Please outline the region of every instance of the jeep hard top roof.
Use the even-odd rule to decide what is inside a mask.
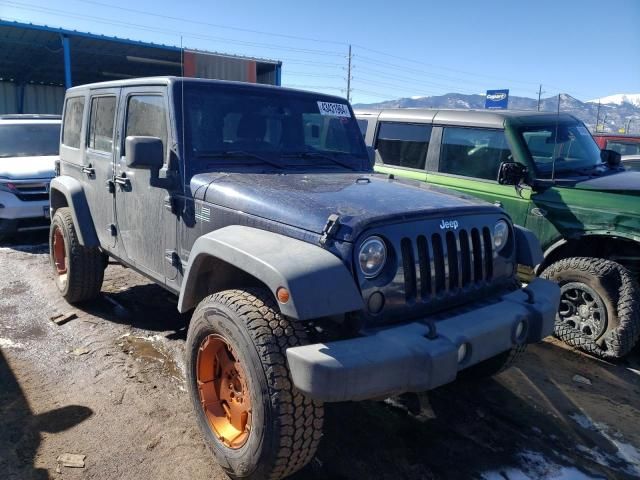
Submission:
[[[506,110],[448,109],[404,108],[389,108],[387,109],[355,109],[356,117],[377,116],[380,121],[391,121],[442,124],[466,126],[476,126],[492,128],[503,128],[507,119],[510,123],[531,125],[546,124],[557,121],[564,122],[580,121],[575,117],[566,113],[535,112],[523,110]]]
[[[314,95],[343,103],[349,103],[345,98],[333,95],[284,87],[265,84],[258,84],[236,81],[170,76],[160,76],[158,77],[146,77],[102,82],[86,84],[74,87],[67,90],[67,96],[72,94],[94,89],[139,86],[168,86],[181,83],[188,84],[212,84],[241,87],[243,88],[270,91],[287,91],[293,93]]]

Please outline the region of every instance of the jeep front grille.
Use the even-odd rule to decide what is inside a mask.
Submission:
[[[489,227],[475,228],[468,230],[449,231],[444,234],[420,235],[414,239],[406,237],[401,240],[401,264],[403,268],[405,296],[408,302],[419,298],[424,301],[437,296],[470,286],[480,286],[490,281],[493,274],[493,244]]]

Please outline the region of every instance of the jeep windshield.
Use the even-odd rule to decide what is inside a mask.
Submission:
[[[600,154],[600,150],[585,126],[579,123],[551,123],[547,125],[522,127],[519,131],[526,145],[537,172],[538,178],[564,177],[587,174],[604,166]]]
[[[28,157],[29,156],[53,156],[59,154],[60,129],[60,124],[37,124],[36,122],[27,124],[16,124],[0,125],[0,158]]]
[[[276,89],[268,89],[185,83],[184,104],[186,150],[195,169],[200,170],[236,164],[269,166],[278,168],[293,167],[315,167],[362,170],[368,167],[368,157],[358,125],[346,102],[340,99],[321,95]]]

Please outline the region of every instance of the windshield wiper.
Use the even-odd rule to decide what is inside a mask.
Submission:
[[[321,152],[309,151],[305,151],[301,152],[286,154],[281,155],[284,158],[293,158],[297,157],[304,158],[321,158],[326,159],[334,163],[357,172],[358,168],[345,162],[339,160],[333,156]]]
[[[202,158],[252,158],[257,159],[261,161],[279,169],[284,169],[284,165],[255,153],[241,150],[228,150],[226,151],[204,152],[196,152],[196,156]]]

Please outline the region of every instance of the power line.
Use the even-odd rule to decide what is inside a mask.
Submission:
[[[282,45],[244,41],[202,34],[186,33],[176,30],[148,26],[140,24],[128,22],[112,20],[90,15],[78,14],[61,10],[23,4],[17,2],[5,1],[4,4],[16,9],[46,13],[53,15],[94,21],[100,23],[139,29],[151,32],[173,35],[179,35],[194,39],[212,40],[224,43],[228,43],[261,48],[281,50],[316,55],[343,57],[343,53],[331,51],[303,48],[291,47]]]
[[[373,49],[356,44],[355,46],[364,50],[381,55],[416,64],[449,71],[475,76],[479,76],[513,83],[530,84],[528,85],[536,84],[536,82],[516,80],[480,74],[462,70],[439,66],[416,60],[407,58]]]
[[[283,38],[310,41],[314,42],[346,46],[346,42],[332,40],[328,40],[287,34],[269,32],[244,28],[218,24],[168,15],[154,13],[136,9],[118,6],[96,1],[88,0],[74,0],[78,2],[110,8],[154,17],[200,25],[248,33],[252,33]]]

